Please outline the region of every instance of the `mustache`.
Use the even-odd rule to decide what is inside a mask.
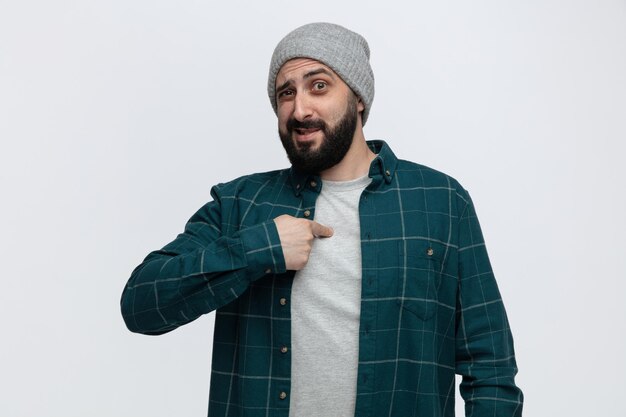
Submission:
[[[296,129],[319,129],[326,132],[326,123],[322,120],[311,120],[299,121],[295,119],[291,118],[286,122],[286,128],[289,133],[292,133]]]

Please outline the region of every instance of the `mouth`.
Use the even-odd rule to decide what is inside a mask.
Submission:
[[[317,128],[297,128],[293,130],[295,138],[298,142],[307,142],[313,140],[315,135],[321,129]]]

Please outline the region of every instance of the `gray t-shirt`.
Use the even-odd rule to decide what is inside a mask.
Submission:
[[[366,176],[350,181],[324,181],[321,192],[316,202],[315,221],[334,228],[334,235],[330,238],[315,239],[307,265],[294,276],[291,299],[292,361],[290,417],[346,417],[354,415],[356,398],[361,290],[361,259],[360,226],[358,207],[361,193],[372,180]]]

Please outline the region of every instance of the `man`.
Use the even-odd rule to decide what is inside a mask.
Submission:
[[[362,128],[368,117],[374,95],[374,81],[367,42],[360,35],[334,24],[314,23],[295,29],[278,44],[272,57],[268,82],[269,98],[278,117],[279,135],[292,165],[290,169],[250,175],[212,188],[213,199],[188,220],[184,233],[162,249],[151,253],[133,272],[121,298],[123,316],[130,331],[155,335],[167,332],[216,309],[209,409],[209,416],[325,416],[454,416],[454,373],[464,375],[461,389],[468,416],[521,416],[522,394],[513,381],[516,370],[511,334],[470,196],[454,179],[426,167],[398,159],[383,141],[366,142]]]

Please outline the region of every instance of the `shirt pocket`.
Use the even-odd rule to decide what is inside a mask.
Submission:
[[[438,289],[440,284],[442,263],[444,252],[443,246],[426,240],[406,239],[399,242],[399,260],[398,293],[397,302],[400,307],[425,321],[431,319],[437,310],[438,302]]]

